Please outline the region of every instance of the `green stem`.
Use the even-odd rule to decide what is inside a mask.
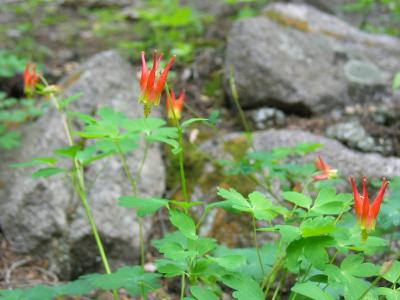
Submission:
[[[263,265],[263,263],[260,251],[258,244],[256,232],[256,222],[254,217],[252,217],[253,229],[253,239],[257,254],[260,266],[261,272],[262,270],[262,275],[265,276],[265,271]]]
[[[168,84],[166,84],[165,89],[165,90],[167,94],[167,101],[170,101],[170,106],[172,109],[173,120],[177,129],[178,133],[178,142],[180,147],[179,158],[179,165],[181,181],[181,185],[183,196],[185,201],[189,200],[187,189],[186,179],[184,167],[184,151],[183,134],[183,130],[173,108],[171,97],[169,90]]]
[[[131,185],[132,190],[135,196],[137,196],[137,185],[140,178],[143,167],[145,162],[147,158],[149,146],[147,140],[145,144],[144,154],[140,163],[138,169],[136,173],[136,178],[133,177],[128,166],[126,156],[123,152],[121,147],[118,141],[115,142],[120,159],[122,166],[127,177]],[[139,233],[140,245],[141,261],[141,265],[142,271],[144,271],[145,257],[144,243],[143,224],[143,219],[139,216]]]
[[[240,116],[243,127],[248,137],[250,144],[252,144],[251,133],[251,131],[246,119],[244,112],[240,105],[239,98],[234,78],[234,70],[232,66],[231,65],[230,73],[229,82],[233,100],[234,100],[235,104]]]
[[[181,288],[180,299],[183,299],[185,295],[185,273],[182,273],[181,280]]]
[[[286,278],[286,274],[287,274],[285,271],[281,278],[274,292],[273,296],[271,300],[275,300],[281,287],[283,282]]]
[[[133,177],[129,169],[127,162],[126,157],[122,150],[122,149],[118,140],[113,141],[115,142],[122,166],[127,177],[131,185],[132,190],[135,196],[136,196],[137,192],[137,182]]]
[[[179,137],[179,143],[181,150],[179,154],[179,161],[180,175],[181,179],[182,191],[184,198],[185,201],[188,201],[189,199],[187,190],[187,186],[185,173],[184,166],[184,157],[183,138],[183,134],[182,130],[179,125],[178,129]]]
[[[143,272],[144,272],[145,256],[144,238],[143,227],[143,218],[139,217],[139,234],[140,244],[141,262],[141,267]]]
[[[110,274],[111,272],[106,253],[95,223],[93,217],[87,198],[85,187],[84,171],[83,167],[79,160],[75,158],[73,160],[75,168],[75,174],[78,179],[75,183],[79,195],[87,217],[91,227],[92,232],[94,236],[98,250],[99,251],[104,268],[107,274]],[[50,93],[50,97],[61,117],[62,122],[66,133],[69,145],[73,147],[74,143],[72,137],[72,130],[69,123],[62,110],[59,104],[57,97],[52,93]],[[113,290],[113,298],[116,300],[120,300],[117,290]],[[44,80],[43,80],[47,86],[49,84]]]

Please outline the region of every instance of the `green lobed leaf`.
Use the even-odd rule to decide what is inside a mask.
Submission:
[[[334,299],[331,295],[324,291],[319,287],[317,283],[311,282],[307,282],[303,283],[298,283],[293,287],[290,289],[294,292],[310,298],[316,300],[334,300]]]
[[[54,154],[64,157],[67,157],[74,158],[78,152],[79,151],[81,150],[81,146],[75,145],[76,146],[72,146],[61,148],[54,150]]]
[[[184,121],[181,125],[182,128],[184,128],[196,122],[205,122],[209,120],[205,118],[191,118],[191,119]]]
[[[164,207],[168,207],[168,200],[159,198],[148,198],[129,196],[124,196],[119,198],[119,205],[124,207],[137,209],[137,215],[140,217],[144,217],[144,216],[153,214],[161,208]]]
[[[389,281],[393,283],[397,281],[398,282],[399,282],[400,272],[400,262],[395,260],[392,266],[387,273],[386,272],[383,276],[384,279]]]
[[[249,194],[249,200],[252,206],[252,213],[257,220],[261,220],[270,221],[276,217],[277,213],[273,210],[273,206],[272,201],[268,199],[261,193],[256,191]]]
[[[218,300],[219,298],[214,292],[210,290],[203,287],[197,286],[192,286],[190,289],[191,292],[194,297],[198,300]]]
[[[57,163],[58,159],[54,157],[36,157],[38,158],[34,158],[29,161],[12,164],[11,163],[11,167],[15,168],[24,167],[28,167],[37,165],[41,164],[45,164],[53,166]]]
[[[78,93],[63,99],[59,102],[60,108],[64,108],[69,106],[72,103],[80,99],[83,95],[83,93]]]
[[[184,213],[180,211],[176,210],[170,210],[170,220],[173,225],[178,228],[179,231],[187,238],[196,240],[198,237],[196,233],[196,227],[194,222],[192,218]]]
[[[32,174],[32,177],[35,178],[41,178],[41,177],[45,178],[62,173],[66,172],[67,171],[63,168],[51,167],[47,168],[44,168],[40,169]]]
[[[232,295],[235,299],[242,300],[264,300],[264,295],[262,290],[258,283],[250,277],[242,275],[224,275],[221,279],[224,284],[235,290]]]
[[[300,228],[301,235],[304,237],[318,236],[330,234],[334,232],[336,227],[335,223],[335,219],[331,217],[324,217],[320,216],[320,217],[309,219],[307,219],[301,223]]]
[[[158,272],[165,274],[166,277],[172,277],[179,276],[186,271],[186,265],[184,261],[175,261],[164,259],[158,259],[157,261],[156,259],[156,264]]]
[[[320,214],[340,214],[350,209],[351,202],[353,198],[352,194],[340,194],[336,195],[335,189],[331,188],[323,188],[319,193],[311,210],[311,211],[316,212]]]
[[[233,271],[243,266],[246,262],[246,258],[242,255],[225,255],[227,256],[215,257],[210,257],[212,260],[222,267],[228,270]]]
[[[247,199],[238,192],[235,189],[231,188],[229,190],[222,188],[219,187],[218,190],[217,194],[228,201],[232,206],[234,208],[241,211],[250,212],[251,210],[251,206]]]
[[[379,294],[380,295],[384,296],[386,300],[399,300],[400,298],[400,292],[399,290],[395,290],[390,288],[382,287],[380,287],[377,289]]]
[[[393,91],[394,91],[400,88],[400,72],[396,73],[396,74],[393,80],[392,87]]]
[[[308,196],[297,192],[293,192],[289,191],[290,192],[283,192],[283,195],[284,199],[295,204],[295,205],[308,209],[310,208],[312,201],[312,199]]]
[[[271,232],[279,232],[284,243],[289,244],[293,241],[300,238],[301,237],[300,233],[300,229],[298,227],[290,225],[276,225],[272,227],[263,228],[259,228],[256,230],[260,231]]]

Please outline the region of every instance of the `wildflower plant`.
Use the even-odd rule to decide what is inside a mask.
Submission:
[[[112,291],[114,299],[119,299],[122,288],[131,296],[138,296],[142,298],[171,299],[161,282],[179,282],[180,289],[179,298],[189,300],[223,299],[225,293],[230,293],[234,299],[244,300],[279,299],[355,299],[399,299],[400,255],[389,251],[391,244],[382,236],[374,235],[379,225],[378,214],[388,187],[388,180],[384,180],[376,198],[370,206],[364,178],[362,196],[358,193],[354,178],[348,188],[353,188],[353,194],[338,192],[335,187],[337,172],[325,162],[321,155],[316,155],[316,164],[293,164],[293,157],[298,161],[320,148],[319,144],[301,144],[294,147],[275,148],[270,151],[259,151],[252,146],[232,160],[211,160],[231,176],[248,176],[258,189],[247,193],[240,192],[240,186],[218,186],[216,201],[207,202],[202,199],[193,199],[187,188],[185,160],[185,133],[188,127],[200,122],[208,124],[206,118],[193,118],[184,121],[185,94],[181,93],[178,99],[168,85],[166,78],[175,58],[173,57],[160,76],[156,76],[161,58],[155,52],[152,70],[148,69],[142,53],[141,95],[139,100],[144,106],[144,117],[132,119],[107,107],[100,109],[96,117],[76,112],[66,114],[65,110],[72,101],[79,101],[79,97],[65,99],[41,77],[42,93],[49,97],[59,112],[67,134],[67,146],[56,150],[54,157],[36,158],[19,166],[43,164],[49,165],[34,172],[33,177],[48,177],[63,173],[69,175],[86,211],[106,274],[87,274],[65,285],[48,286],[42,285],[23,290],[0,291],[0,299],[31,299],[31,295],[40,295],[34,299],[61,299],[68,295],[75,296],[86,295],[94,290]],[[134,209],[141,228],[138,238],[141,243],[139,265],[111,270],[87,200],[84,167],[114,155],[118,156],[132,189],[130,194],[119,197],[117,205]],[[137,186],[140,181],[142,167],[148,157],[148,149],[152,143],[163,143],[179,158],[180,187],[184,199],[169,199],[156,196],[144,197],[138,193]],[[202,235],[200,231],[210,212],[221,211],[245,218],[251,230],[251,244],[246,248],[229,248],[221,244],[215,237]],[[150,244],[160,253],[155,261],[156,271],[146,271],[145,241],[143,234],[143,217],[164,213],[170,222],[170,231]],[[136,144],[141,138],[145,142],[144,154],[137,170],[130,170],[125,154],[137,150]],[[151,116],[151,108],[160,103],[166,108],[174,126],[169,126],[165,120]],[[71,128],[70,118],[76,118],[84,122],[84,127],[78,132]],[[94,141],[87,148],[74,142],[74,135]],[[72,160],[73,166],[68,170],[57,166],[58,161],[66,158]],[[384,264],[378,264],[371,256],[387,251]],[[165,102],[161,100],[163,91],[167,92]],[[278,183],[280,191],[273,188]],[[95,147],[96,151],[90,151],[89,147]],[[246,142],[252,143],[251,137]]]

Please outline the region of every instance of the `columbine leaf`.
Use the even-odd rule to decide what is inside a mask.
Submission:
[[[321,214],[340,214],[350,209],[350,206],[352,198],[352,194],[340,194],[336,195],[335,189],[331,188],[323,188],[319,193],[311,210],[312,211]]]
[[[88,294],[96,288],[92,285],[91,285],[89,281],[81,279],[79,279],[72,282],[66,283],[68,284],[54,286],[53,288],[57,295],[58,296],[80,296]]]
[[[278,215],[272,210],[273,205],[271,201],[272,200],[267,199],[262,193],[258,192],[254,192],[250,194],[249,195],[249,200],[252,206],[252,212],[254,216],[257,220],[261,220],[270,221],[276,217]]]
[[[232,206],[234,208],[238,210],[243,211],[250,212],[251,210],[251,206],[247,199],[234,189],[230,188],[232,189],[227,190],[222,188],[218,188],[218,192],[217,194],[228,201]]]
[[[310,282],[307,282],[303,283],[299,283],[290,289],[294,292],[310,298],[316,300],[333,300],[334,298],[329,294],[325,292],[319,287],[317,283]]]
[[[215,293],[210,290],[203,287],[196,286],[192,286],[190,289],[190,290],[194,297],[198,300],[218,300],[219,298]]]
[[[62,168],[50,167],[51,168],[46,168],[40,169],[32,174],[33,179],[34,178],[38,178],[42,177],[46,178],[54,175],[66,172],[66,170]]]
[[[164,259],[160,259],[156,261],[156,264],[158,272],[165,274],[166,277],[173,277],[178,276],[180,275],[186,271],[186,267],[185,262],[179,261],[175,261]]]
[[[319,217],[311,219],[306,219],[300,226],[300,231],[303,237],[307,237],[316,236],[326,235],[334,232],[336,227],[335,223],[335,219],[331,217]]]
[[[180,211],[176,210],[170,210],[170,220],[173,225],[178,228],[181,233],[187,238],[196,240],[198,237],[196,233],[196,227],[194,222],[192,218],[189,216]]]
[[[275,225],[274,227],[260,228],[257,229],[257,231],[274,232],[279,232],[284,243],[289,244],[293,241],[300,238],[301,237],[299,228],[295,226],[289,225]]]
[[[77,93],[77,94],[70,96],[64,99],[63,99],[59,102],[60,108],[64,108],[69,106],[72,103],[80,99],[83,95],[83,93]]]
[[[398,72],[397,74],[396,72],[395,78],[394,76],[392,87],[393,91],[394,91],[400,88],[400,72]]]
[[[222,267],[228,270],[233,271],[241,267],[246,264],[246,258],[242,255],[225,255],[227,256],[215,257],[209,257],[215,262]]]
[[[209,120],[205,118],[191,118],[191,119],[184,121],[181,125],[182,128],[184,128],[196,122],[204,122]]]
[[[394,290],[390,288],[382,287],[380,287],[377,289],[379,294],[380,295],[384,296],[386,300],[399,300],[400,298],[400,291],[398,290]]]
[[[154,213],[162,207],[168,207],[168,200],[159,198],[146,198],[130,196],[119,197],[119,205],[124,207],[137,209],[137,213],[139,217],[143,217],[147,215],[150,215]]]
[[[54,157],[37,157],[39,158],[34,158],[29,161],[12,164],[11,163],[11,167],[15,168],[24,167],[29,167],[41,164],[45,164],[53,166],[56,164],[58,159]]]
[[[235,298],[239,300],[265,300],[264,295],[262,290],[256,281],[249,277],[242,275],[227,275],[222,277],[222,282],[231,288],[235,290],[232,295]]]
[[[396,280],[398,281],[400,274],[400,263],[399,261],[395,261],[392,266],[387,273],[383,275],[383,277],[384,279],[389,281],[393,283],[397,281]]]
[[[284,199],[295,204],[295,205],[308,209],[310,208],[312,201],[312,199],[308,196],[300,193],[294,192],[284,192],[283,195]]]
[[[52,300],[56,296],[56,292],[52,290],[53,289],[49,286],[41,285],[39,284],[29,289],[24,292],[23,299],[36,300]]]
[[[63,157],[67,157],[74,158],[78,152],[79,151],[81,150],[81,146],[75,145],[77,146],[72,146],[61,148],[54,150],[54,152],[55,154]]]

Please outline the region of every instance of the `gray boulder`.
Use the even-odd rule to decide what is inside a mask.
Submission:
[[[365,152],[378,152],[383,154],[390,153],[392,147],[390,141],[386,141],[380,145],[377,144],[372,136],[368,134],[365,129],[358,120],[352,120],[336,124],[329,126],[326,131],[326,135],[329,137],[334,138],[342,142],[351,148]]]
[[[229,36],[226,53],[225,70],[226,78],[229,79],[230,69],[234,69],[235,79],[241,102],[244,107],[273,106],[292,112],[305,115],[316,113],[327,113],[334,109],[342,109],[344,105],[357,102],[363,104],[369,102],[398,102],[399,98],[392,95],[391,84],[394,75],[400,68],[400,40],[384,35],[376,35],[363,32],[347,24],[336,17],[319,11],[309,5],[275,3],[266,7],[262,16],[241,20],[235,23]]]
[[[30,177],[30,169],[10,169],[7,164],[29,160],[34,157],[51,156],[54,149],[67,146],[65,134],[57,112],[52,108],[37,121],[22,127],[22,146],[12,152],[3,152],[0,170],[0,179],[5,187],[0,189],[0,221],[4,234],[16,251],[24,253],[35,253],[47,256],[52,264],[53,271],[65,277],[74,276],[85,270],[91,270],[99,265],[99,258],[89,225],[80,201],[72,189],[66,176],[58,175],[45,179],[35,180]],[[111,260],[135,261],[139,255],[139,227],[134,212],[117,206],[117,197],[133,194],[117,157],[111,157],[89,166],[86,170],[87,183],[90,188],[89,199],[94,218]],[[101,106],[108,106],[131,117],[143,117],[142,107],[137,102],[139,91],[135,70],[117,53],[112,50],[96,55],[67,78],[62,81],[67,96],[82,92],[83,96],[73,105],[73,110],[94,115]],[[144,165],[138,191],[140,195],[161,195],[165,188],[165,171],[159,147],[150,147],[147,160]],[[129,154],[127,160],[132,170],[136,170],[143,154],[143,145],[132,154]],[[144,233],[147,238],[152,225],[151,220],[146,220]]]

